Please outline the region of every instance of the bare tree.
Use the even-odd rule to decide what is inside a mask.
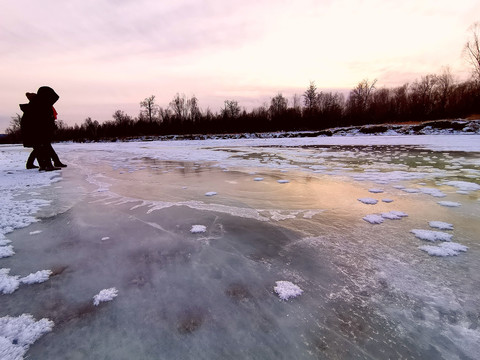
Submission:
[[[173,112],[175,117],[180,120],[184,120],[187,118],[188,112],[187,100],[185,94],[180,95],[178,92],[170,103],[169,105]]]
[[[467,42],[464,47],[464,53],[468,61],[471,65],[473,69],[474,78],[480,82],[480,22],[475,22],[470,28],[471,34],[471,38]]]
[[[146,98],[141,102],[140,101],[140,105],[144,110],[140,114],[145,115],[150,122],[153,122],[154,118],[155,118],[158,111],[158,107],[155,103],[155,97],[156,96],[152,95],[151,96]]]
[[[9,127],[5,130],[6,134],[13,135],[19,133],[20,133],[21,121],[21,115],[17,114],[15,116],[11,117],[11,119]]]
[[[240,116],[241,109],[237,101],[233,100],[225,100],[224,103],[224,107],[221,111],[222,116],[228,118],[236,118]]]
[[[284,113],[287,109],[288,104],[288,100],[280,93],[279,92],[276,96],[271,99],[269,110],[272,117],[278,116]]]

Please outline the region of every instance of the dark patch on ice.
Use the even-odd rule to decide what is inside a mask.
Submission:
[[[196,331],[201,327],[204,322],[205,315],[204,315],[203,311],[197,309],[195,310],[188,310],[183,314],[179,318],[177,325],[177,329],[180,334],[190,334]]]
[[[56,327],[78,320],[82,319],[92,314],[97,309],[89,299],[89,303],[75,304],[69,303],[67,300],[60,296],[44,300],[41,306],[42,311],[42,316],[50,319],[54,321]]]
[[[225,292],[226,295],[236,301],[248,301],[252,296],[246,285],[239,283],[235,283],[230,285],[229,286]]]
[[[65,265],[60,265],[52,267],[51,271],[52,271],[51,275],[50,275],[51,277],[60,275],[69,267]]]

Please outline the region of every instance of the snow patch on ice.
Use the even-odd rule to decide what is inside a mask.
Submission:
[[[462,252],[466,252],[468,249],[468,247],[454,242],[446,242],[441,244],[438,246],[428,245],[420,246],[419,249],[426,252],[431,256],[445,257],[448,256],[455,256]]]
[[[192,233],[202,233],[206,232],[206,226],[202,225],[192,225],[192,227],[190,231]]]
[[[288,183],[291,181],[284,179],[280,179],[282,180],[277,180],[278,183],[283,184]]]
[[[20,282],[26,284],[31,284],[40,283],[44,282],[48,280],[52,273],[52,271],[50,270],[41,270],[34,273],[32,273],[22,278],[20,278]]]
[[[475,183],[468,182],[462,181],[448,181],[444,183],[446,184],[444,185],[452,186],[457,188],[461,191],[467,191],[465,192],[474,191],[480,190],[480,185]]]
[[[276,285],[274,288],[274,290],[280,298],[280,299],[285,300],[296,297],[302,294],[303,290],[298,286],[288,281],[276,281]]]
[[[103,237],[102,236],[101,241],[105,241],[110,239],[110,237],[106,236],[108,237]]]
[[[28,234],[33,235],[34,235],[38,234],[42,232],[41,230],[35,230],[37,231],[33,231]]]
[[[0,258],[4,258],[9,257],[14,255],[15,253],[13,249],[13,246],[9,245],[5,246],[0,246]]]
[[[93,299],[94,299],[93,304],[97,307],[101,302],[105,302],[113,300],[118,294],[118,290],[114,287],[112,288],[104,289],[100,291],[97,295],[95,295]]]
[[[210,192],[205,193],[205,196],[212,196],[217,195],[217,192],[212,191]]]
[[[447,195],[445,194],[439,190],[438,189],[425,187],[426,188],[421,188],[420,190],[422,193],[436,197],[444,197]]]
[[[4,294],[10,294],[17,290],[20,284],[19,277],[20,276],[13,276],[9,275],[11,269],[7,268],[3,268],[1,269],[0,270],[0,292]]]
[[[368,190],[369,192],[374,193],[383,193],[384,191],[384,190],[376,188],[372,188]]]
[[[381,200],[383,201],[381,202],[390,203],[394,201],[393,199],[386,198]]]
[[[372,205],[374,205],[378,203],[378,200],[371,198],[358,198],[357,200],[365,204]]]
[[[439,204],[446,207],[457,207],[461,206],[461,204],[457,202],[449,201],[439,201],[438,204]]]
[[[404,217],[405,217],[409,216],[405,213],[400,211],[397,211],[393,210],[393,211],[382,213],[381,216],[386,219],[393,220],[398,220]]]
[[[257,181],[262,181],[265,179],[262,177],[256,177],[252,180]]]
[[[422,240],[434,242],[438,240],[443,241],[450,242],[452,237],[452,235],[450,234],[438,231],[427,230],[417,229],[412,229],[411,232],[412,233],[418,238]]]
[[[372,224],[380,224],[384,222],[384,218],[382,216],[375,214],[369,214],[371,215],[367,215],[362,219]]]
[[[440,221],[430,221],[429,224],[432,228],[437,228],[441,230],[453,230],[453,224],[448,223]]]
[[[15,317],[7,316],[0,318],[0,358],[3,360],[18,360],[23,359],[23,357],[28,350],[30,346],[46,333],[52,331],[54,324],[51,320],[44,318],[37,321],[29,314],[22,314],[21,316]]]

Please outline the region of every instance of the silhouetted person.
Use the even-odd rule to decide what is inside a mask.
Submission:
[[[40,171],[49,171],[61,169],[59,167],[54,167],[51,161],[52,155],[58,159],[51,145],[55,128],[55,111],[52,105],[60,98],[51,87],[44,86],[39,88],[36,95],[27,95],[31,101],[27,104],[21,104],[20,107],[24,113],[21,120],[21,129],[24,147],[32,147],[33,151],[29,158],[33,156],[37,158]],[[27,160],[27,169],[30,164]],[[33,165],[33,157],[31,165]]]

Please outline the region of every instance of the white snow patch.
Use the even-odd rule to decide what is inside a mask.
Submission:
[[[15,253],[13,250],[13,246],[9,245],[5,246],[0,246],[0,258],[4,258],[9,257],[15,254]]]
[[[438,189],[425,187],[426,188],[421,188],[420,190],[422,193],[436,197],[444,197],[447,195],[445,194],[439,190]]]
[[[468,182],[462,181],[449,181],[444,183],[447,185],[452,186],[457,188],[461,191],[467,191],[465,192],[474,191],[480,190],[480,185],[475,183]]]
[[[391,212],[386,212],[381,214],[382,217],[386,219],[393,220],[398,220],[402,218],[402,217],[406,217],[409,216],[405,213],[400,211],[389,211]]]
[[[28,234],[33,235],[34,235],[38,234],[42,232],[41,230],[35,230],[37,231],[33,231]]]
[[[50,270],[41,270],[34,273],[32,273],[24,277],[19,279],[21,283],[27,284],[31,284],[40,283],[47,281],[52,273],[52,271]]]
[[[205,193],[205,196],[212,196],[217,195],[217,192],[212,191],[210,192]]]
[[[262,181],[265,179],[262,177],[256,177],[252,180],[257,181]]]
[[[374,193],[383,193],[384,191],[384,190],[376,188],[372,188],[368,190],[369,192]]]
[[[280,179],[282,180],[277,180],[277,182],[281,184],[288,183],[291,181],[284,179]]]
[[[104,289],[100,291],[97,295],[95,295],[93,299],[94,299],[93,303],[96,307],[97,306],[101,303],[99,302],[105,302],[113,300],[118,294],[118,290],[114,287],[112,288]]]
[[[378,200],[371,198],[361,198],[357,199],[357,200],[365,204],[374,205],[378,203]]]
[[[442,257],[449,256],[455,256],[462,252],[466,252],[468,249],[468,247],[454,242],[445,242],[447,243],[442,243],[438,246],[427,245],[421,246],[418,248],[428,253],[429,255]]]
[[[108,237],[103,237],[102,236],[101,241],[105,241],[110,239],[110,237],[106,236]]]
[[[274,290],[280,298],[280,299],[285,300],[296,297],[302,294],[303,290],[299,287],[291,282],[287,281],[276,281],[276,285],[274,288]]]
[[[448,223],[440,221],[430,221],[429,224],[432,228],[437,228],[441,230],[453,230],[453,224]]]
[[[1,269],[0,270],[0,292],[4,294],[10,294],[17,290],[20,284],[19,277],[20,276],[11,276],[9,275],[10,269],[8,268],[3,268]]]
[[[384,218],[382,216],[375,214],[369,214],[371,215],[367,215],[362,219],[372,224],[380,224],[384,222]]]
[[[190,231],[192,233],[202,233],[206,232],[206,226],[202,225],[192,225],[192,227]]]
[[[381,202],[390,203],[394,201],[393,199],[386,198],[381,200],[383,201]]]
[[[404,188],[402,189],[401,190],[408,193],[419,193],[420,191],[419,189],[411,188]]]
[[[412,233],[418,238],[422,240],[424,240],[434,242],[438,240],[443,241],[447,241],[447,242],[451,241],[452,235],[450,234],[438,231],[427,230],[417,229],[412,229],[411,232]]]
[[[446,207],[457,207],[461,206],[461,204],[457,202],[449,201],[439,201],[438,204],[439,204]]]
[[[21,316],[15,317],[7,316],[0,318],[0,358],[3,360],[18,360],[23,359],[23,357],[28,350],[30,346],[46,333],[52,331],[54,324],[51,320],[44,318],[37,321],[29,314],[22,314]]]

